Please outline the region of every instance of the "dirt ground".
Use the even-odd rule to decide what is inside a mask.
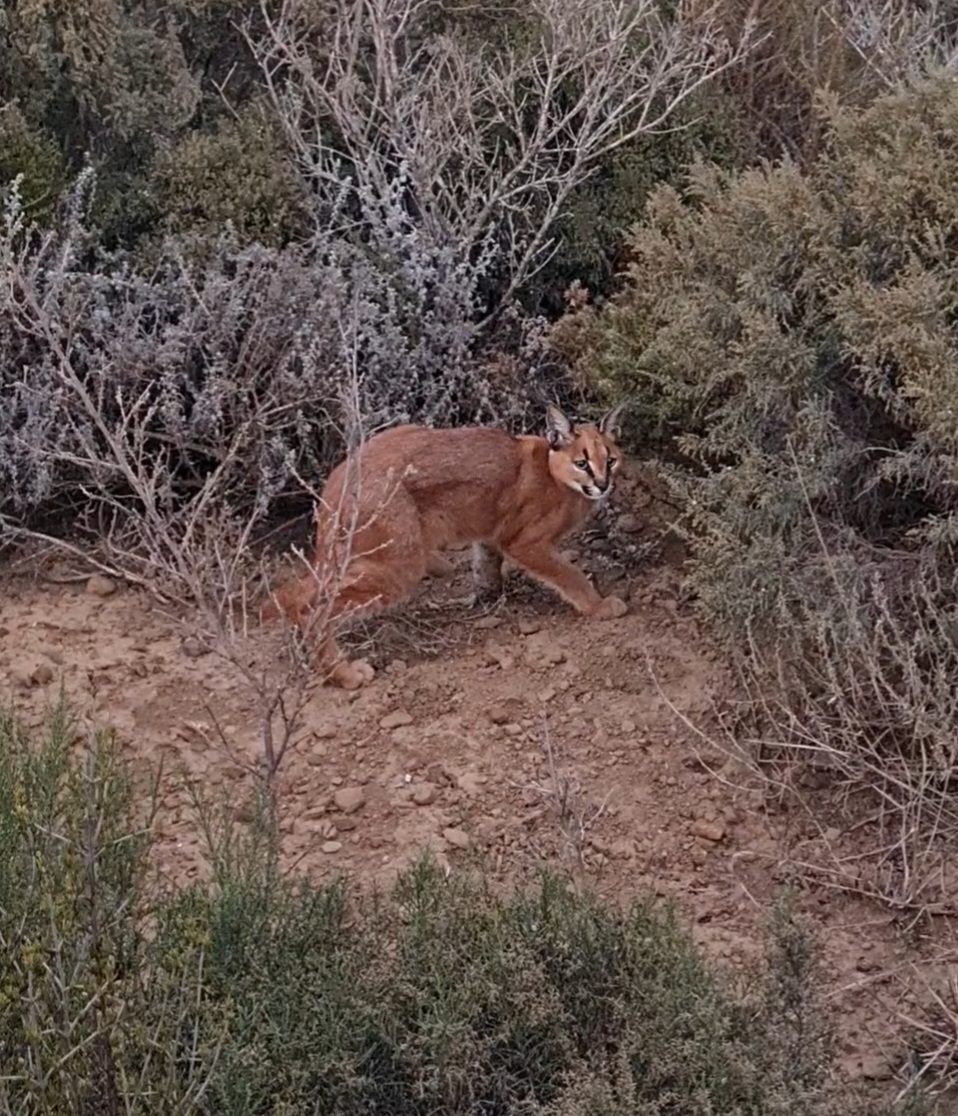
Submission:
[[[649,891],[674,899],[711,955],[722,964],[740,967],[759,952],[761,923],[796,861],[853,851],[859,832],[839,816],[824,830],[810,813],[762,793],[736,764],[709,750],[676,712],[709,734],[715,701],[730,691],[731,681],[681,600],[676,565],[642,516],[622,512],[572,545],[601,584],[629,597],[630,614],[605,624],[584,622],[550,594],[513,576],[504,601],[484,615],[442,601],[465,592],[465,573],[425,585],[422,597],[379,628],[375,646],[381,670],[358,695],[317,687],[306,710],[303,739],[283,764],[281,802],[284,858],[319,881],[342,873],[359,882],[384,882],[427,847],[445,863],[476,862],[503,883],[525,878],[543,865],[569,867],[597,891],[620,900]],[[230,666],[189,638],[189,625],[164,613],[144,592],[122,586],[102,597],[81,582],[56,584],[37,566],[0,573],[0,699],[37,724],[64,686],[75,707],[93,722],[114,726],[134,765],[163,763],[155,856],[160,870],[177,882],[203,871],[202,844],[186,779],[198,780],[207,794],[228,796],[242,822],[251,783],[231,756],[255,757],[258,747],[253,706]],[[906,1056],[901,1015],[916,1015],[957,957],[953,928],[943,919],[925,920],[804,880],[799,889],[801,905],[819,929],[825,950],[828,1000],[837,1012],[841,1057],[846,1071],[894,1094],[894,1077]]]

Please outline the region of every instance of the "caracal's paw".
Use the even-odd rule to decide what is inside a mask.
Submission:
[[[628,611],[628,607],[625,601],[618,597],[614,596],[607,596],[601,600],[592,613],[593,618],[604,620],[609,619],[616,619],[626,615]]]
[[[330,678],[331,683],[345,690],[356,690],[372,680],[375,675],[375,669],[365,660],[355,660],[350,662],[344,661],[337,663],[331,672]]]

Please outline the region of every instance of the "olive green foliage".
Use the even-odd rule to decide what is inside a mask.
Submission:
[[[143,0],[128,4],[113,0],[79,0],[66,6],[46,0],[27,0],[0,13],[0,101],[22,117],[33,144],[12,143],[0,125],[0,186],[18,173],[36,175],[37,143],[41,144],[47,164],[52,157],[58,173],[48,174],[58,191],[63,187],[61,166],[75,175],[89,161],[98,173],[94,212],[102,239],[109,246],[130,246],[181,219],[183,232],[227,212],[242,227],[263,228],[261,186],[264,163],[276,159],[275,185],[283,180],[283,160],[270,138],[252,155],[253,114],[241,115],[237,127],[204,146],[201,137],[250,100],[254,67],[243,39],[242,24],[256,17],[260,6],[238,0],[182,1],[160,6]],[[197,142],[185,149],[183,183],[170,184],[168,151],[193,135]],[[184,206],[181,196],[199,185],[203,186],[194,212]],[[252,178],[246,194],[238,190],[237,171]],[[224,170],[224,158],[240,155],[239,162]],[[277,197],[281,208],[288,191],[282,186]]]
[[[595,174],[572,193],[556,232],[557,250],[549,262],[535,278],[525,300],[553,316],[563,308],[562,295],[573,282],[600,296],[608,295],[616,288],[625,259],[629,229],[640,220],[652,188],[666,182],[681,190],[689,165],[704,158],[729,168],[741,165],[744,145],[736,122],[728,114],[724,103],[703,95],[678,115],[673,127],[660,135],[641,136],[614,152]]]
[[[8,105],[0,109],[0,182],[11,182],[19,177],[19,192],[25,209],[37,221],[42,223],[48,218],[67,182],[67,168],[53,136],[31,126],[17,106]]]
[[[242,242],[253,241],[276,246],[283,245],[304,231],[305,196],[279,140],[274,122],[262,105],[251,104],[236,117],[221,117],[215,130],[209,133],[192,132],[157,156],[153,176],[154,203],[165,230],[172,233],[188,230],[195,236],[212,240],[229,223]]]
[[[951,80],[930,81],[885,96],[863,111],[824,104],[828,137],[822,154],[805,173],[788,161],[731,174],[703,164],[692,169],[684,198],[674,187],[658,188],[629,244],[633,259],[624,291],[603,312],[581,309],[560,325],[555,340],[586,377],[611,395],[633,397],[634,442],[656,453],[670,481],[694,550],[689,579],[703,613],[726,636],[753,711],[744,739],[775,742],[761,751],[762,761],[789,753],[800,762],[814,755],[844,782],[878,804],[876,849],[896,848],[894,866],[878,853],[874,868],[862,867],[869,888],[899,904],[923,903],[937,895],[932,850],[958,834],[958,808],[952,784],[958,711],[952,681],[958,672],[955,542],[958,537],[958,254],[958,89]]]
[[[671,914],[647,902],[621,912],[579,896],[556,879],[512,898],[500,898],[462,876],[447,880],[426,862],[405,874],[388,897],[359,899],[338,886],[319,888],[278,874],[270,840],[255,825],[246,836],[211,822],[214,850],[212,882],[159,897],[143,868],[149,842],[134,818],[134,792],[109,738],[78,739],[62,710],[42,741],[28,739],[8,718],[0,721],[0,823],[5,853],[0,868],[0,1111],[25,1116],[111,1111],[150,1114],[180,1111],[217,1114],[412,1113],[649,1114],[847,1114],[856,1107],[845,1092],[831,1101],[827,1025],[816,997],[815,945],[784,907],[771,927],[766,973],[743,996],[716,978]]]
[[[953,230],[958,219],[957,94],[949,81],[887,96],[862,112],[828,108],[829,148],[806,174],[789,162],[733,174],[700,163],[690,174],[686,201],[670,186],[654,191],[644,223],[629,241],[633,259],[624,292],[603,314],[568,324],[565,340],[606,391],[635,395],[638,427],[644,440],[663,440],[689,464],[675,474],[696,529],[700,589],[721,582],[723,598],[709,596],[710,608],[730,623],[776,601],[783,569],[820,551],[819,530],[871,548],[913,548],[924,542],[944,547],[957,530],[955,491],[958,442],[958,340],[952,311],[958,298]]]

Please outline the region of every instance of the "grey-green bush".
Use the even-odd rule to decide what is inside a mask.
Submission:
[[[184,1111],[219,1116],[326,1113],[491,1114],[684,1116],[691,1111],[718,1116],[847,1116],[857,1104],[832,1076],[812,941],[785,907],[771,929],[771,949],[765,974],[742,993],[712,973],[673,915],[647,901],[620,911],[579,896],[557,879],[507,899],[458,874],[448,880],[427,862],[407,872],[390,895],[362,898],[339,886],[320,888],[279,874],[271,841],[234,832],[218,843],[211,882],[176,893],[159,893],[147,871],[148,819],[109,737],[80,738],[61,709],[44,738],[30,739],[8,716],[0,720],[0,943],[0,1112],[25,1116],[62,1116],[117,1111],[153,1116]]]
[[[635,439],[656,449],[684,510],[694,552],[690,579],[704,612],[726,635],[772,723],[765,734],[805,756],[812,752],[850,784],[877,792],[896,855],[879,892],[914,903],[934,874],[930,861],[916,872],[915,851],[958,832],[958,805],[950,788],[958,726],[949,697],[957,670],[954,542],[958,537],[958,247],[958,91],[951,79],[930,81],[886,95],[861,112],[822,103],[828,122],[826,149],[806,173],[788,161],[735,174],[700,165],[691,172],[687,200],[670,187],[657,190],[630,243],[633,259],[622,295],[600,315],[583,310],[561,326],[556,341],[577,359],[581,375],[610,394],[634,396]]]

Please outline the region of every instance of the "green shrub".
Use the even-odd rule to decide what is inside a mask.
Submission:
[[[46,222],[66,184],[67,175],[64,160],[53,138],[30,125],[17,105],[9,104],[0,108],[0,190],[20,176],[20,196],[26,210],[39,225]]]
[[[32,743],[8,718],[0,721],[0,829],[6,853],[0,865],[0,1111],[23,1116],[98,1112],[248,1114],[341,1113],[527,1113],[554,1116],[613,1114],[849,1114],[855,1106],[845,1091],[833,1096],[826,1021],[816,1000],[815,947],[785,907],[772,927],[768,969],[746,993],[738,993],[712,973],[672,914],[644,901],[623,912],[579,896],[557,879],[508,899],[424,863],[404,875],[390,896],[352,898],[342,886],[319,888],[280,875],[269,842],[235,833],[218,845],[212,881],[175,894],[159,894],[145,870],[148,842],[134,820],[133,791],[108,738],[80,739],[61,711],[41,744]]]
[[[192,233],[212,243],[229,222],[242,242],[256,241],[278,247],[305,231],[305,196],[276,134],[277,126],[262,106],[253,104],[235,118],[224,118],[213,133],[192,132],[157,157],[153,167],[155,203],[165,229],[172,234]]]
[[[687,465],[676,474],[697,529],[698,581],[715,616],[734,624],[776,604],[780,569],[821,551],[813,524],[871,547],[910,547],[951,538],[957,528],[958,334],[952,308],[958,298],[953,230],[958,222],[958,94],[950,80],[887,96],[863,112],[831,109],[828,150],[805,175],[788,162],[735,174],[700,165],[691,174],[686,201],[670,186],[655,190],[644,221],[629,243],[633,258],[624,292],[606,312],[566,327],[582,373],[610,393],[635,395],[637,435],[677,453]],[[713,577],[722,585],[725,603],[710,590]]]
[[[634,395],[634,437],[657,452],[682,504],[695,553],[689,574],[703,612],[726,634],[765,725],[754,731],[799,758],[813,754],[847,786],[861,787],[883,804],[877,848],[893,841],[895,866],[880,854],[869,887],[901,904],[926,901],[939,839],[958,835],[958,803],[951,788],[958,714],[951,697],[957,666],[954,545],[958,537],[958,136],[958,91],[949,79],[891,93],[860,112],[824,104],[828,125],[826,149],[806,173],[788,161],[735,174],[702,165],[693,169],[686,200],[673,187],[656,190],[630,245],[634,257],[622,295],[600,315],[582,309],[559,328],[556,341],[576,361],[581,376],[612,395]]]

